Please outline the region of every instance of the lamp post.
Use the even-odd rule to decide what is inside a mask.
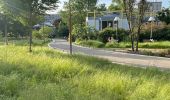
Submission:
[[[121,19],[119,17],[115,17],[114,20],[115,23],[116,21],[116,39],[118,42],[118,21]]]
[[[72,12],[71,5],[71,1],[69,0],[69,37],[70,51],[71,56],[72,54],[72,30],[71,25],[72,27],[72,23],[71,10]]]
[[[153,25],[152,25],[155,20],[155,18],[154,17],[150,17],[148,21],[151,23],[151,30],[150,37],[150,41],[153,41]]]

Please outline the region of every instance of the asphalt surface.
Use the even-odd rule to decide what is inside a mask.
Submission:
[[[148,56],[133,54],[118,52],[103,50],[96,49],[84,47],[79,46],[75,45],[73,45],[73,53],[79,54],[83,54],[87,55],[94,56],[107,59],[113,62],[114,63],[130,65],[142,67],[156,67],[168,69],[170,68],[170,59],[168,58],[158,57],[152,56]],[[49,47],[56,49],[61,50],[65,52],[69,52],[69,44],[66,40],[58,39],[54,39],[49,45]]]

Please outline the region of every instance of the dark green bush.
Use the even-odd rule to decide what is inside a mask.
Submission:
[[[99,32],[99,37],[98,37],[100,41],[104,42],[102,43],[107,43],[108,42],[108,38],[110,37],[114,37],[112,38],[116,39],[116,30],[115,30],[111,28],[105,28],[105,29]],[[122,29],[118,29],[118,40],[119,42],[123,41],[127,41],[129,37],[128,32],[126,30]]]
[[[161,28],[163,29],[159,29],[153,32],[153,39],[159,41],[168,41],[166,40],[170,41],[170,29],[168,28]],[[146,40],[150,39],[150,36],[151,32],[149,31],[147,31],[140,34],[140,40],[142,43],[145,39]]]

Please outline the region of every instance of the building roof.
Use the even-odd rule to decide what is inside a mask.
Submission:
[[[108,14],[100,17],[96,17],[96,20],[109,21],[113,21],[115,17],[117,17],[121,15],[118,13],[111,13],[113,14]],[[86,19],[90,20],[94,20],[94,17],[89,17]]]

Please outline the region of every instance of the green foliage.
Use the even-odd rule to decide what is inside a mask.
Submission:
[[[105,46],[105,44],[101,42],[94,40],[81,40],[83,41],[79,40],[76,40],[76,44],[89,47],[97,48],[101,48]]]
[[[48,38],[51,33],[52,33],[53,29],[50,27],[46,26],[43,28],[42,26],[40,30],[34,30],[32,33],[33,37],[39,39],[41,39]]]
[[[85,24],[86,14],[87,16],[87,11],[91,11],[94,10],[97,3],[97,0],[70,0],[70,4],[72,9],[72,12],[74,12],[74,14],[72,14],[72,23],[73,25],[78,24],[84,25]],[[67,23],[68,25],[69,20],[68,22],[69,14],[69,5],[67,1],[64,6],[64,10],[60,12],[61,17],[64,22],[65,23]]]
[[[163,9],[162,11],[158,12],[158,15],[157,16],[159,20],[166,23],[167,25],[170,24],[170,9]]]
[[[153,39],[159,41],[170,41],[170,31],[169,27],[167,27],[160,29],[155,29],[157,30],[153,31]],[[150,36],[150,31],[146,31],[142,33],[141,32],[139,39],[140,41],[149,40]]]
[[[94,28],[90,27],[82,26],[77,24],[73,26],[72,34],[73,34],[75,38],[86,39],[84,40],[91,39],[96,39],[97,32]]]
[[[37,30],[36,30],[32,31],[32,33],[33,37],[38,39],[42,39],[43,37],[42,33],[41,33]]]
[[[154,99],[159,100],[165,99],[170,100],[170,75],[169,71],[160,71],[156,69],[148,67],[149,68],[140,68],[132,67],[121,65],[113,64],[105,60],[87,56],[75,55],[71,56],[45,47],[35,47],[33,53],[27,53],[27,47],[23,46],[0,46],[0,53],[1,51],[0,60],[0,99],[3,100],[66,100],[125,100],[123,99],[132,100],[136,100],[141,99],[150,100]]]
[[[106,11],[107,9],[106,4],[99,4],[98,6],[97,4],[96,10],[101,12],[102,11]]]
[[[53,31],[54,30],[50,27],[46,26],[44,27],[43,27],[39,30],[40,34],[42,34],[43,37],[48,38],[48,37]]]
[[[117,42],[110,42],[106,43],[105,47],[108,48],[118,48],[119,47],[119,43]]]
[[[105,43],[109,42],[108,41],[108,38],[113,37],[114,31],[112,28],[107,28],[103,29],[103,30],[99,32],[99,40],[100,40]]]
[[[114,29],[107,27],[109,28],[106,28],[103,30],[99,32],[99,40],[103,42],[103,43],[107,43],[108,42],[108,38],[110,37],[114,37],[112,38],[116,39],[116,30],[112,30]],[[118,29],[118,38],[119,42],[122,41],[127,41],[129,37],[127,36],[129,36],[127,31],[126,31],[122,29]]]
[[[58,29],[56,29],[55,35],[61,37],[66,37],[64,36],[68,37],[69,33],[69,31],[68,26],[64,23],[63,22],[59,25]]]

